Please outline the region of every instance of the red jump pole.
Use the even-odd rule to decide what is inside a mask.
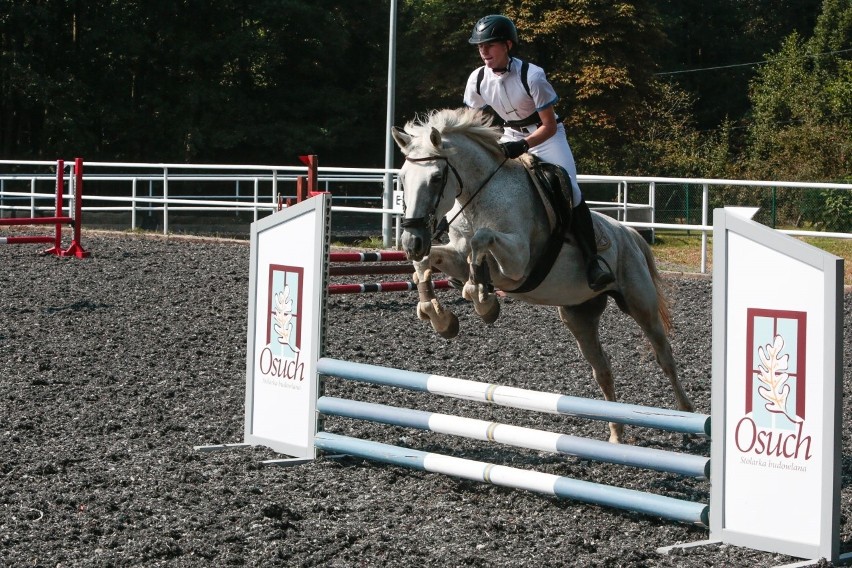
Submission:
[[[11,236],[9,237],[0,237],[0,244],[25,244],[46,243],[50,243],[54,242],[54,237],[48,236]],[[48,249],[44,253],[52,253],[52,249]]]
[[[83,162],[82,158],[75,158],[75,169],[74,198],[75,210],[73,222],[73,237],[72,242],[69,248],[62,252],[62,256],[75,256],[79,258],[89,257],[90,253],[84,250],[80,244],[81,236],[82,201],[83,195]]]
[[[329,285],[328,291],[329,295],[386,292],[401,291],[411,291],[417,289],[417,285],[410,281],[402,281],[398,282],[386,282],[370,284],[337,284]],[[434,280],[432,283],[435,289],[445,289],[450,287],[448,280]]]
[[[42,225],[53,224],[72,223],[74,219],[67,216],[60,217],[46,217],[24,218],[6,218],[0,219],[0,226],[21,225]],[[55,237],[51,237],[51,239],[55,239]]]

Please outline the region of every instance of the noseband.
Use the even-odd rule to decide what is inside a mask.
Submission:
[[[438,206],[443,198],[444,192],[446,188],[448,180],[448,172],[452,171],[458,184],[457,198],[463,190],[463,182],[457,170],[449,161],[447,157],[441,156],[434,157],[414,158],[405,157],[406,161],[414,163],[442,160],[447,164],[443,170],[442,175],[441,187],[436,200],[428,215],[419,217],[404,218],[401,223],[402,228],[419,229],[427,229],[434,232],[435,224],[434,216]],[[403,211],[405,211],[405,204],[403,201]]]

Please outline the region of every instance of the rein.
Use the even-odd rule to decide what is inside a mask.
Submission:
[[[453,172],[458,184],[457,199],[461,194],[464,187],[462,180],[457,170],[449,161],[447,157],[439,156],[435,157],[413,158],[405,157],[406,161],[415,163],[439,160],[445,160],[447,167],[443,172],[441,189],[427,221],[427,216],[403,219],[401,224],[403,228],[425,228],[434,229],[432,239],[437,240],[448,230],[449,226],[464,210],[491,180],[506,162],[509,158],[504,158],[494,171],[487,177],[479,187],[461,207],[458,212],[448,221],[445,216],[435,229],[434,227],[434,215],[443,196],[448,180],[448,169]]]

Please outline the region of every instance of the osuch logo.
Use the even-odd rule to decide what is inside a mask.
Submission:
[[[736,449],[750,457],[742,457],[745,463],[778,467],[778,462],[768,462],[758,458],[777,458],[808,461],[813,455],[812,437],[804,434],[806,422],[806,312],[801,312],[750,308],[747,312],[746,376],[744,398],[744,417],[738,421],[735,432]]]
[[[269,268],[266,335],[265,345],[257,355],[257,367],[267,382],[281,387],[304,381],[305,377],[304,364],[300,360],[302,337],[302,297],[304,268],[272,264]]]

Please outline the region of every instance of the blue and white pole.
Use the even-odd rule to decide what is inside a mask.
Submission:
[[[583,398],[497,385],[487,383],[327,358],[319,358],[316,370],[322,374],[335,376],[340,378],[457,398],[494,404],[514,408],[567,415],[704,436],[710,436],[710,416],[702,414]]]
[[[359,401],[323,396],[318,399],[317,410],[325,414],[424,430],[541,451],[559,453],[611,463],[673,473],[698,478],[709,478],[710,460],[706,457],[656,449],[620,444],[488,421]]]
[[[318,432],[315,439],[315,447],[326,452],[342,454],[423,471],[439,473],[509,488],[522,489],[567,499],[617,508],[703,526],[708,526],[708,505],[622,488],[573,479],[552,474],[504,466],[416,450],[323,432]]]

